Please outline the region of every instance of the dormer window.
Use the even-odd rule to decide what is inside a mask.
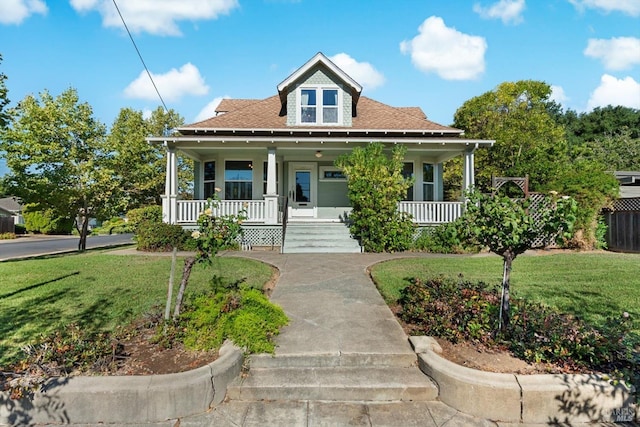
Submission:
[[[299,110],[300,114],[299,119],[299,124],[338,124],[340,121],[339,97],[340,91],[336,88],[310,88],[306,87],[300,89],[299,96],[300,107]]]

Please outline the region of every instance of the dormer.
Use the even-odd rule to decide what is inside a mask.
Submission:
[[[356,107],[362,88],[359,84],[338,67],[322,53],[318,53],[281,83],[277,87],[283,111],[287,117],[287,126],[307,126],[348,127],[352,126],[352,119],[356,114]]]

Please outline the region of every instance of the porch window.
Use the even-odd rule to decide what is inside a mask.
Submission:
[[[423,201],[434,201],[434,165],[429,163],[423,163]]]
[[[404,163],[403,168],[402,174],[405,179],[412,178],[414,175],[414,167],[413,163],[409,162],[410,163]],[[408,188],[406,196],[404,199],[406,201],[413,201],[414,199],[414,188],[413,184]]]
[[[215,175],[216,177],[215,168],[215,161],[204,162],[204,199],[212,198],[215,194]]]
[[[300,90],[300,123],[315,124],[335,124],[339,123],[339,93],[338,89],[332,88],[305,88]]]
[[[225,161],[225,200],[252,200],[252,195],[253,169],[253,165],[251,161]]]
[[[263,162],[263,195],[268,193],[267,192],[267,174],[268,162]],[[276,191],[278,191],[279,185],[279,168],[277,162],[276,164]]]

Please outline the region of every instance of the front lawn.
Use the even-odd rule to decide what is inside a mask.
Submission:
[[[634,254],[600,253],[559,253],[557,254],[532,256],[522,255],[514,261],[511,279],[512,295],[532,301],[540,302],[599,325],[606,317],[618,317],[625,311],[631,315],[635,335],[640,338],[640,255]],[[401,290],[409,285],[409,280],[417,277],[423,279],[440,275],[455,277],[463,275],[464,279],[472,281],[483,281],[489,284],[500,284],[502,277],[502,258],[488,254],[488,256],[448,256],[421,258],[409,258],[384,262],[372,267],[371,274],[386,301],[393,303],[399,299]]]
[[[73,322],[90,331],[111,331],[120,326],[126,326],[134,320],[154,309],[164,310],[171,259],[165,256],[124,256],[112,255],[101,252],[90,252],[82,254],[56,256],[39,259],[0,263],[0,367],[4,367],[17,360],[20,347]],[[209,289],[212,275],[221,276],[233,283],[245,277],[248,284],[259,288],[272,277],[272,268],[256,261],[241,258],[223,257],[215,259],[213,268],[196,265],[193,269],[187,293],[201,292]],[[177,259],[175,285],[179,285],[183,260]]]

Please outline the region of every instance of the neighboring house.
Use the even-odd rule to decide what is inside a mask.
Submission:
[[[640,171],[617,171],[613,173],[620,185],[620,199],[631,199],[635,198],[640,199]]]
[[[22,216],[22,206],[15,197],[7,197],[3,198],[0,198],[0,216],[13,217],[15,224],[23,224],[24,220]]]
[[[464,187],[468,188],[474,184],[474,152],[478,147],[490,147],[494,141],[465,139],[462,130],[434,123],[417,107],[393,107],[362,96],[362,86],[319,52],[277,86],[277,95],[264,99],[224,99],[217,108],[215,117],[179,128],[175,135],[149,138],[150,143],[163,144],[168,150],[165,196],[163,194],[163,217],[166,222],[189,226],[195,223],[207,200],[218,187],[221,200],[219,212],[225,214],[245,209],[249,215],[244,228],[257,227],[276,229],[286,217],[290,221],[336,222],[344,220],[350,210],[346,179],[334,165],[334,161],[339,155],[347,154],[355,147],[378,141],[389,147],[398,144],[406,145],[405,175],[415,177],[415,183],[400,206],[401,210],[411,213],[418,224],[434,224],[452,221],[460,215],[462,203],[458,201],[448,202],[443,200],[443,163],[453,157],[462,156],[464,164]],[[176,154],[178,150],[193,159],[195,167],[194,200],[178,200]]]

